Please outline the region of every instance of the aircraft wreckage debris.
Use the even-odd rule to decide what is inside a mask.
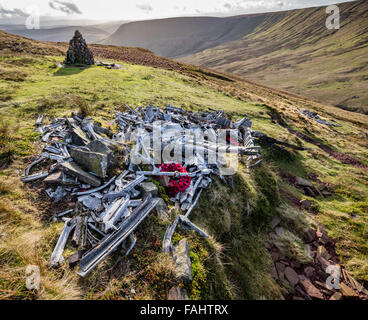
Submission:
[[[302,115],[314,120],[319,123],[325,125],[332,127],[341,127],[341,125],[336,123],[321,119],[319,115],[315,112],[312,112],[308,110],[304,110],[297,108],[298,112]]]
[[[167,205],[159,195],[157,187],[152,181],[161,184],[170,198],[171,203],[180,209],[177,216],[170,222],[163,239],[163,251],[171,252],[176,259],[178,254],[171,242],[172,236],[179,224],[183,229],[193,229],[199,236],[208,237],[207,233],[189,220],[189,214],[193,212],[203,190],[210,187],[213,177],[217,176],[224,180],[222,168],[227,168],[227,154],[245,155],[249,168],[260,163],[259,147],[254,145],[254,139],[261,133],[251,130],[251,122],[247,117],[234,122],[223,111],[191,112],[170,105],[162,110],[151,105],[144,108],[140,107],[134,109],[128,106],[120,106],[114,120],[115,132],[102,127],[91,118],[72,113],[71,117],[56,118],[49,124],[44,124],[45,120],[41,114],[36,120],[36,131],[41,134],[41,143],[45,144],[43,151],[38,158],[27,167],[21,180],[26,183],[44,182],[45,190],[51,201],[61,203],[66,196],[76,201],[74,210],[69,206],[52,217],[53,222],[63,220],[65,224],[51,256],[50,263],[51,267],[57,267],[66,259],[72,268],[79,263],[79,275],[84,277],[109,255],[119,249],[125,249],[128,256],[139,239],[139,232],[132,234],[154,209],[163,221],[170,220]],[[64,259],[63,254],[65,248],[70,245],[78,249],[75,253]],[[170,160],[162,159],[166,151]],[[174,158],[170,150],[171,146],[175,153]],[[232,131],[237,131],[236,137],[232,135]],[[156,159],[158,153],[161,161]]]

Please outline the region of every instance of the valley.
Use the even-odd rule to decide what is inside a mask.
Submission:
[[[160,221],[157,214],[152,214],[137,231],[139,238],[131,256],[125,257],[120,249],[83,280],[66,264],[55,270],[47,265],[64,223],[53,221],[54,214],[70,205],[68,201],[55,204],[43,193],[44,183],[23,184],[20,179],[23,171],[40,153],[39,133],[35,132],[35,121],[41,113],[47,121],[77,113],[85,112],[104,127],[116,129],[111,121],[116,111],[123,111],[123,103],[133,106],[153,104],[162,108],[169,104],[191,111],[224,110],[230,119],[246,117],[252,121],[253,129],[285,144],[281,148],[260,139],[262,164],[248,171],[242,158],[240,167],[233,179],[233,187],[226,181],[215,179],[213,189],[205,191],[191,217],[193,222],[208,232],[210,237],[206,239],[189,230],[174,233],[173,243],[177,244],[185,237],[190,245],[193,282],[183,285],[191,299],[289,299],[310,297],[293,291],[296,271],[301,277],[300,290],[309,292],[311,283],[319,288],[313,299],[327,299],[334,293],[317,286],[318,279],[305,270],[321,270],[317,248],[326,246],[330,258],[363,285],[367,284],[366,226],[367,222],[367,155],[368,117],[364,115],[347,111],[293,94],[257,84],[233,75],[182,63],[158,56],[146,49],[98,45],[89,45],[96,59],[119,63],[123,68],[115,70],[97,66],[60,68],[68,47],[67,43],[38,42],[0,31],[0,117],[0,212],[0,295],[3,299],[166,299],[170,287],[181,285],[174,275],[171,257],[162,251],[161,242],[170,221]],[[30,291],[25,288],[23,271],[28,264],[40,266],[42,280],[41,291]],[[295,107],[316,112],[323,118],[341,126],[329,127],[300,114]],[[309,193],[310,184],[322,194]],[[282,261],[289,267],[281,269]]]

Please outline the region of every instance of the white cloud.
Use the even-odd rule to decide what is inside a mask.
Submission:
[[[147,4],[137,4],[136,7],[141,10],[147,13],[151,12],[152,10],[153,12],[153,7],[151,5]]]
[[[169,17],[197,15],[227,16],[232,15],[293,9],[314,6],[322,6],[340,2],[344,2],[348,0],[215,0],[126,0],[122,1],[110,0],[97,1],[85,0],[64,1],[58,0],[0,0],[0,4],[6,1],[7,5],[5,10],[14,10],[26,7],[30,4],[34,4],[38,5],[43,15],[60,15],[61,10],[58,12],[49,6],[48,2],[63,4],[64,12],[76,13],[83,12],[83,14],[79,14],[81,18],[105,20],[127,20],[150,19]],[[73,11],[66,3],[75,5],[77,9]]]
[[[4,8],[0,3],[0,17],[10,18],[13,17],[24,17],[29,15],[23,10],[18,8],[11,9],[8,9]]]
[[[52,9],[68,14],[66,15],[81,14],[83,13],[81,11],[75,3],[67,1],[53,0],[54,1],[49,1],[49,5]]]

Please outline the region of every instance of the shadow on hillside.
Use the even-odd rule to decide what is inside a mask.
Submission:
[[[90,66],[82,65],[75,65],[71,66],[68,66],[60,68],[55,72],[54,72],[53,76],[68,76],[78,74],[89,68],[90,68]]]

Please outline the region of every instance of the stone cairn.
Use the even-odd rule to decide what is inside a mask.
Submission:
[[[70,41],[69,44],[69,48],[67,52],[66,59],[63,63],[69,65],[73,64],[77,64],[92,65],[95,63],[94,58],[92,53],[89,49],[84,38],[82,37],[81,33],[77,30],[76,29],[74,36]]]

